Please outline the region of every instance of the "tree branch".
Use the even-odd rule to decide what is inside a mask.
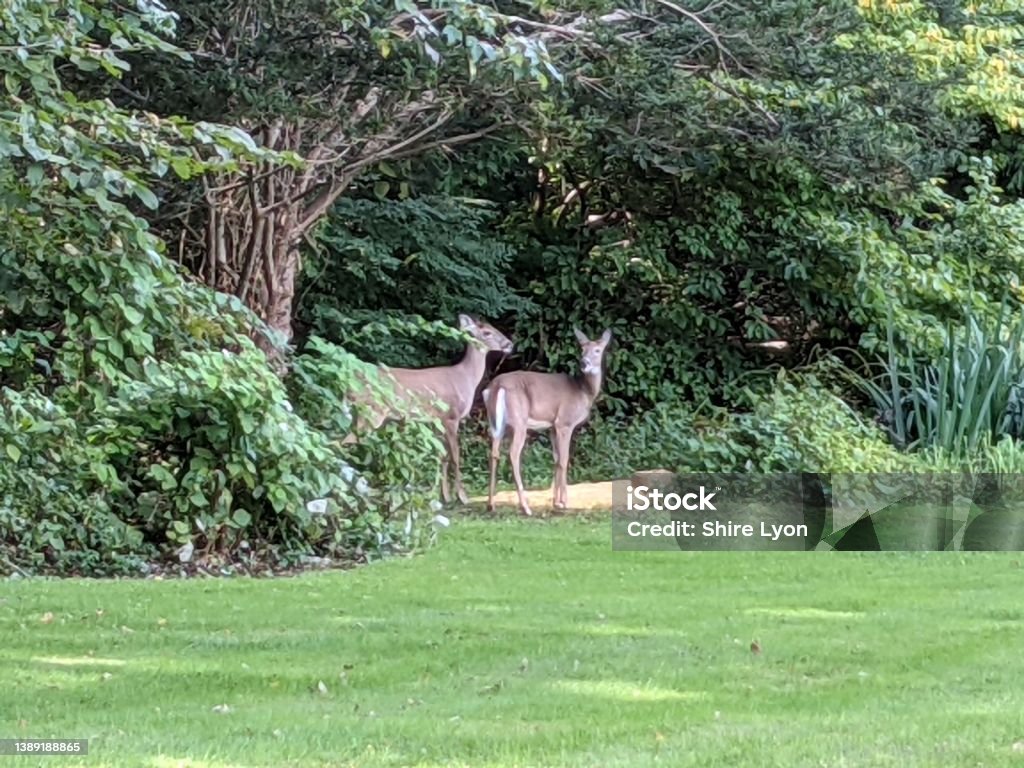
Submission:
[[[323,216],[351,183],[361,170],[380,161],[397,155],[438,130],[450,121],[454,114],[452,110],[445,110],[434,122],[406,138],[386,148],[376,151],[345,168],[342,172],[340,179],[335,178],[325,184],[318,195],[302,212],[292,233],[292,241],[296,242]]]
[[[739,61],[724,44],[720,35],[714,31],[710,25],[696,13],[688,10],[669,0],[652,0],[657,4],[694,23],[705,33],[717,50],[719,61],[724,67],[726,59],[730,60],[744,74],[752,75]]]

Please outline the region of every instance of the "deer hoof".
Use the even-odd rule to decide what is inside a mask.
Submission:
[[[524,507],[523,510],[522,510],[525,516],[532,516],[532,510],[528,507]]]
[[[458,498],[461,504],[465,505],[469,505],[469,499],[468,495],[464,489],[460,488],[457,493]]]

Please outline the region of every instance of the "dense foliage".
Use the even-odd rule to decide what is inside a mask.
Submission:
[[[425,316],[451,323],[461,312],[490,318],[530,310],[532,303],[516,294],[505,280],[515,254],[511,245],[493,238],[493,212],[474,202],[441,197],[386,201],[365,199],[345,200],[338,205],[306,267],[305,292],[300,301],[299,323],[361,355],[393,365],[428,365],[431,361],[424,353],[419,327],[412,327],[413,334],[399,335],[409,319]],[[458,352],[441,339],[442,350],[452,356]],[[390,333],[387,320],[396,333]]]
[[[338,446],[348,423],[320,423],[307,402],[322,404],[328,387],[340,395],[362,364],[325,346],[295,360],[298,371],[292,398],[247,334],[258,321],[236,300],[195,285],[167,257],[165,244],[152,234],[142,212],[159,204],[150,182],[233,168],[241,158],[273,162],[239,129],[120,109],[105,101],[84,101],[67,89],[68,68],[117,76],[126,66],[122,51],[166,46],[155,34],[167,31],[171,19],[154,4],[135,14],[103,5],[24,2],[4,9],[2,65],[9,109],[0,115],[0,147],[7,161],[0,166],[4,234],[0,249],[0,455],[0,540],[5,567],[124,572],[157,555],[243,561],[272,544],[280,561],[310,554],[350,557],[414,544],[424,527],[411,522],[426,508],[420,499],[433,486],[432,473],[421,476],[413,449],[402,453],[401,483],[394,482],[391,446],[365,452],[363,477]],[[399,437],[397,445],[425,445],[420,434]],[[320,384],[314,399],[302,387]]]
[[[395,236],[373,240],[385,250],[354,252],[351,207],[341,206],[332,217],[329,255],[348,276],[344,296],[376,295],[385,258],[429,265],[447,297],[441,306],[478,305],[481,290],[465,276],[486,262],[495,276],[492,313],[506,318],[519,340],[523,366],[572,367],[571,325],[614,326],[620,353],[612,356],[606,407],[623,414],[678,400],[732,403],[748,373],[780,362],[800,365],[819,347],[879,347],[891,315],[898,333],[921,350],[938,351],[947,321],[959,322],[966,307],[989,315],[1022,268],[1022,205],[999,186],[1013,186],[1017,133],[1009,110],[1019,89],[1015,61],[1005,17],[974,16],[992,27],[984,63],[961,39],[984,34],[962,29],[969,10],[932,11],[924,7],[870,8],[862,12],[849,3],[786,2],[763,8],[715,6],[700,17],[716,38],[687,18],[655,25],[642,40],[610,34],[597,52],[577,41],[565,87],[525,98],[519,129],[450,156],[386,165],[354,191],[372,221],[404,220],[407,233],[437,230],[429,207],[438,194],[486,200],[495,212],[485,243],[453,261],[446,241],[396,242]],[[389,276],[390,295],[375,305],[380,314],[399,314],[419,305],[424,266]],[[310,282],[299,310],[320,332],[336,333],[323,319],[337,308],[338,299]],[[979,78],[976,86],[1008,97],[964,99],[961,78]],[[945,64],[927,69],[929,39]],[[511,308],[505,284],[529,306]],[[467,230],[484,234],[479,217],[467,217]],[[915,45],[897,46],[893,38],[908,35]]]
[[[22,0],[0,9],[0,156],[0,412],[0,568],[135,571],[161,559],[216,564],[362,556],[415,546],[429,533],[439,445],[430,424],[389,425],[353,447],[342,442],[352,423],[346,389],[369,372],[360,359],[410,366],[451,362],[465,340],[450,328],[460,311],[488,317],[516,340],[516,356],[501,365],[569,371],[578,364],[571,328],[614,330],[604,397],[576,444],[577,477],[607,478],[644,468],[833,471],[1019,466],[1024,163],[1020,132],[1024,109],[1024,9],[1017,3],[847,0],[690,4],[593,1],[563,4],[444,2],[182,2],[174,6]],[[466,472],[485,471],[483,428],[467,426]],[[528,451],[527,475],[545,482],[549,452]]]

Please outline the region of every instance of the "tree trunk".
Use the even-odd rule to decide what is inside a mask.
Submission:
[[[189,261],[194,271],[213,289],[233,295],[252,309],[285,344],[292,339],[293,298],[301,267],[301,244],[363,171],[384,160],[393,160],[475,141],[501,127],[496,123],[482,130],[438,138],[452,117],[452,110],[433,103],[432,95],[420,101],[402,101],[390,108],[383,104],[380,91],[372,88],[345,114],[345,124],[328,120],[312,123],[279,121],[250,133],[262,147],[303,157],[302,166],[253,162],[236,172],[205,179],[199,214],[202,222],[199,227],[185,226],[180,247],[182,262]],[[371,116],[384,125],[379,131],[354,141],[350,134]],[[279,346],[263,333],[255,332],[256,342],[270,354]]]
[[[310,173],[290,167],[268,167],[261,164],[251,166],[238,173],[208,180],[204,189],[205,217],[204,226],[205,254],[198,271],[201,278],[215,290],[234,295],[251,308],[285,343],[291,340],[292,303],[299,269],[299,245],[314,222],[304,223],[302,217],[303,204],[315,181]],[[296,127],[279,124],[254,134],[259,142],[271,149],[298,151],[302,133]]]

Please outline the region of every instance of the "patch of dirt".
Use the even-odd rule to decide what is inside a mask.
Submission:
[[[611,510],[613,481],[568,484],[568,509],[563,512]],[[550,512],[552,508],[552,492],[550,486],[542,489],[527,490],[527,500],[535,514],[539,512]],[[495,507],[518,507],[518,496],[515,490],[505,490],[495,493]],[[471,497],[471,506],[486,506],[487,494]]]

